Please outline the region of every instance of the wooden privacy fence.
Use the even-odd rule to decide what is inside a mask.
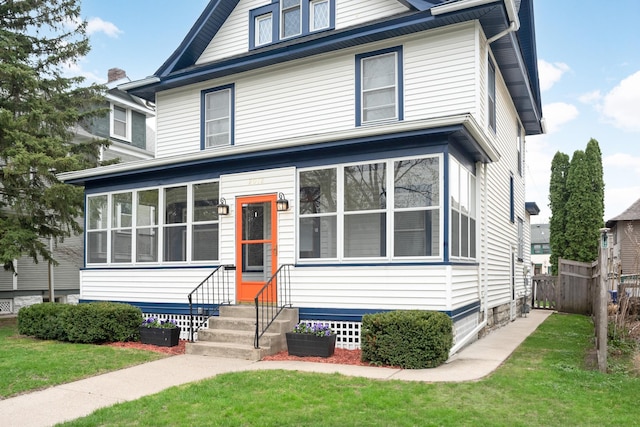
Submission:
[[[560,312],[590,315],[593,311],[594,294],[597,288],[598,279],[597,268],[597,262],[588,263],[559,259],[559,276],[538,275],[532,277],[532,308],[556,310]]]

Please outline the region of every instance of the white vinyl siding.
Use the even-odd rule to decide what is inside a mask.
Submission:
[[[452,29],[422,33],[406,39],[400,38],[387,42],[368,45],[358,48],[321,55],[316,58],[294,61],[281,66],[269,67],[236,75],[233,81],[222,79],[157,93],[157,158],[200,152],[200,102],[199,91],[234,83],[235,90],[234,145],[264,143],[314,134],[320,138],[325,134],[355,129],[354,59],[356,55],[402,45],[404,64],[404,121],[441,117],[450,114],[475,114],[478,110],[475,63],[476,26],[463,24]]]
[[[356,25],[405,12],[409,10],[406,6],[403,6],[398,0],[368,0],[365,6],[362,2],[352,1],[336,0],[336,29],[341,29]]]

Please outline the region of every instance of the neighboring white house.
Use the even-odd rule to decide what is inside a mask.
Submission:
[[[90,123],[85,123],[76,127],[74,141],[81,142],[96,139],[108,139],[110,143],[109,147],[101,151],[99,160],[117,160],[121,162],[150,159],[154,158],[155,140],[154,122],[155,116],[154,106],[150,103],[118,89],[117,85],[130,81],[123,70],[113,67],[108,73],[106,101],[105,107],[109,108],[109,115],[95,119]],[[8,271],[0,270],[0,313],[17,313],[21,307],[51,300],[51,289],[56,302],[77,302],[80,296],[79,269],[84,265],[84,235],[70,237],[57,244],[51,243],[53,250],[53,257],[60,263],[56,266],[50,265],[46,262],[34,263],[31,257],[24,256],[14,262],[18,275]]]
[[[531,224],[531,253],[532,275],[551,274],[551,269],[550,256],[551,252],[550,245],[550,231],[549,224]]]
[[[525,209],[524,136],[543,133],[532,1],[344,0],[211,0],[179,47],[151,77],[120,86],[124,91],[157,104],[156,159],[63,174],[64,181],[85,186],[87,201],[85,264],[81,271],[81,301],[108,300],[137,304],[147,314],[187,315],[187,296],[216,266],[233,265],[232,303],[252,302],[256,292],[281,265],[290,264],[291,300],[303,319],[333,321],[356,328],[365,313],[399,309],[437,310],[449,314],[454,321],[456,346],[461,346],[484,329],[514,319],[530,262],[529,215],[537,212]],[[289,210],[276,210],[276,201],[286,198]],[[218,204],[229,214],[218,215]]]

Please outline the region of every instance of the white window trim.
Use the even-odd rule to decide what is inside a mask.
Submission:
[[[311,0],[309,3],[309,31],[311,32],[320,31],[324,29],[330,28],[331,22],[331,7],[330,0]],[[325,26],[315,28],[314,24],[315,22],[315,10],[314,6],[320,3],[327,3],[328,12],[327,21]]]
[[[298,6],[289,7],[284,9],[282,0],[280,2],[280,28],[279,30],[280,40],[284,40],[299,36],[302,34],[302,23],[304,18],[302,8],[302,0],[298,0]],[[285,29],[284,16],[285,11],[290,10],[296,9],[297,8],[300,14],[298,33],[287,36],[286,37],[284,33]]]
[[[205,112],[205,122],[204,127],[205,131],[204,140],[204,149],[212,149],[217,147],[221,147],[224,145],[208,145],[208,140],[209,136],[221,135],[219,134],[214,134],[210,135],[206,132],[208,123],[214,120],[220,120],[224,118],[228,121],[228,133],[227,144],[223,146],[228,146],[232,145],[232,129],[233,123],[232,118],[233,112],[232,110],[233,102],[232,98],[234,94],[231,88],[224,88],[217,90],[213,90],[205,94],[205,106],[208,97],[221,92],[228,92],[228,97],[229,101],[227,106],[228,108],[226,117],[223,117],[212,119],[207,118]],[[206,112],[206,106],[205,109]]]
[[[119,104],[110,103],[110,122],[109,120],[110,128],[110,137],[120,140],[128,142],[132,142],[132,112],[130,108],[126,106]],[[125,110],[126,114],[126,136],[122,136],[115,133],[114,125],[115,117],[115,106]]]
[[[456,209],[452,206],[449,207],[449,212],[445,213],[449,216],[449,260],[473,261],[478,259],[478,244],[477,235],[479,227],[477,218],[478,202],[477,194],[478,186],[478,180],[475,171],[471,171],[451,155],[449,155],[449,161],[457,163],[460,170],[464,169],[467,173],[468,181],[467,185],[469,209],[468,216],[471,221],[472,218],[475,222],[475,257],[470,257],[471,251],[469,250],[469,256],[462,256],[462,240],[460,235],[458,245],[460,255],[455,256],[452,254],[453,230],[453,211],[459,212],[460,217],[463,212],[461,209]],[[468,228],[468,236],[469,248],[471,250],[472,232],[471,227]],[[475,185],[473,189],[471,185],[472,181],[475,181]],[[475,206],[472,206],[472,200],[475,200]],[[458,178],[458,183],[460,187],[460,178]],[[451,182],[451,178],[449,176],[449,183]],[[459,232],[461,233],[461,228],[459,228]]]
[[[260,40],[260,22],[267,19],[271,20],[271,29],[274,25],[273,14],[271,13],[266,13],[255,18],[254,33],[255,31],[254,38],[254,43],[255,47],[267,45],[273,43],[273,32],[271,31],[269,36],[269,40],[261,43]]]
[[[360,97],[360,112],[361,124],[362,126],[389,122],[395,122],[399,120],[399,87],[398,52],[389,52],[383,54],[364,57],[360,59],[360,74],[361,90],[359,95]],[[365,90],[364,85],[364,63],[368,60],[382,57],[384,56],[393,56],[394,60],[394,84],[389,86],[377,87],[373,89]],[[394,115],[395,116],[376,120],[365,120],[365,92],[385,89],[389,88],[394,88]]]
[[[208,179],[161,186],[139,188],[123,191],[122,190],[90,194],[85,197],[85,202],[87,206],[91,197],[107,196],[107,208],[106,228],[88,229],[88,216],[87,220],[87,233],[85,233],[85,256],[87,267],[123,266],[160,266],[169,265],[173,266],[196,265],[208,265],[219,262],[219,260],[192,261],[192,253],[193,225],[220,223],[220,218],[216,221],[193,221],[193,209],[188,210],[186,226],[186,261],[164,261],[164,234],[165,226],[184,226],[185,223],[165,225],[165,199],[164,195],[165,189],[183,186],[187,185],[187,207],[193,206],[193,186],[196,184],[221,182],[217,179],[213,180]],[[119,230],[112,226],[112,195],[132,192],[132,226],[126,228],[132,231],[131,242],[131,262],[112,262],[112,231]],[[136,222],[137,214],[137,196],[139,192],[158,189],[158,220],[155,226],[137,226]],[[138,228],[157,228],[157,246],[158,250],[157,261],[137,261],[137,232]],[[93,263],[89,262],[88,232],[102,232],[106,232],[107,243],[106,263]],[[218,245],[218,255],[220,258],[220,239]]]
[[[337,204],[335,213],[309,214],[302,215],[296,209],[296,261],[301,264],[353,263],[390,262],[435,262],[444,260],[443,238],[444,234],[444,160],[444,153],[438,153],[430,155],[398,157],[338,164],[332,164],[309,168],[302,168],[297,170],[296,179],[296,198],[300,193],[300,181],[299,176],[301,172],[335,168],[336,172],[336,190]],[[394,208],[395,186],[393,172],[394,162],[415,159],[424,159],[427,158],[438,158],[439,178],[439,204],[435,206],[412,208]],[[396,211],[405,212],[410,210],[431,210],[438,211],[438,227],[439,254],[434,256],[397,256],[393,255],[395,244],[394,216]],[[384,162],[386,166],[387,204],[385,209],[380,209],[361,211],[344,211],[344,171],[346,167]],[[369,214],[372,213],[386,213],[385,225],[386,253],[385,257],[345,257],[344,252],[344,217],[350,215]],[[328,217],[336,215],[336,250],[337,256],[333,258],[300,258],[300,218],[319,217]]]

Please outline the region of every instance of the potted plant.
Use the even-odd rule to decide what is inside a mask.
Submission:
[[[159,319],[152,317],[144,319],[139,328],[140,340],[143,344],[151,344],[153,345],[169,347],[178,345],[180,333],[180,329],[174,320],[160,321]]]
[[[286,333],[287,346],[289,355],[302,356],[308,356],[329,357],[333,355],[335,348],[336,335],[328,325],[322,323],[300,322],[295,327],[293,331]]]

